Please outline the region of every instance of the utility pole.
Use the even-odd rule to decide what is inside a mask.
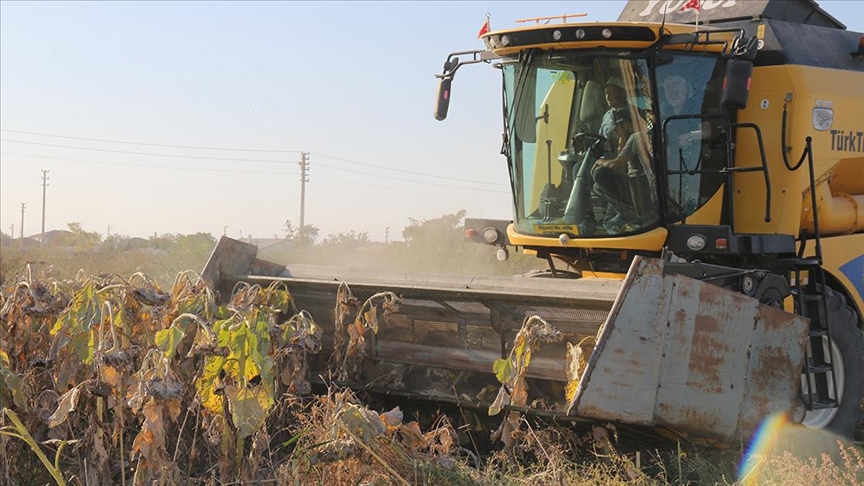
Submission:
[[[26,205],[26,203],[21,203],[21,223],[20,230],[19,247],[23,249],[23,236],[24,220],[24,216]],[[14,232],[12,235],[13,239],[14,237]]]
[[[385,244],[389,245],[389,231],[390,227],[388,226],[389,227],[385,227]]]
[[[21,203],[21,220],[20,233],[20,237],[23,241],[23,239],[24,217],[26,205],[26,203]],[[14,239],[14,233],[12,236],[13,236]]]
[[[46,195],[47,182],[48,178],[47,175],[49,171],[43,169],[42,172],[43,199],[42,210],[42,224],[40,240],[40,246],[44,246],[45,225],[45,221]]]
[[[308,180],[309,157],[310,153],[308,152],[300,152],[301,158],[299,162],[301,169],[301,190],[300,213],[300,230],[305,226],[305,185]]]
[[[110,232],[111,226],[110,224],[107,225],[106,236],[106,242],[110,236]]]

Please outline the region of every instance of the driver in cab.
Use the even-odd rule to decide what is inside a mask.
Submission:
[[[597,133],[604,141],[600,153],[603,157],[611,158],[615,157],[623,145],[616,142],[621,137],[616,135],[616,121],[621,111],[626,111],[628,106],[627,93],[621,78],[616,76],[610,76],[605,83],[603,91],[608,110],[603,113]],[[572,224],[576,222],[577,217],[574,213],[576,196],[573,182],[576,178],[582,164],[573,162],[568,156],[563,160],[559,158],[565,169],[565,176],[558,188],[549,183],[544,187],[541,196],[541,201],[553,203],[563,194],[566,205],[564,212],[564,222]],[[588,175],[587,166],[583,174]]]

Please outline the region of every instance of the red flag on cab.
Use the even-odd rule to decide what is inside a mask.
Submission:
[[[477,37],[478,39],[482,37],[482,36],[490,31],[490,24],[488,16],[483,25],[479,31]]]
[[[689,0],[684,4],[680,10],[682,11],[686,11],[692,9],[698,11],[702,10],[701,9],[700,0]]]

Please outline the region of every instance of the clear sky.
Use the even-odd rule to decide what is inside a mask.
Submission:
[[[539,2],[20,2],[0,1],[0,206],[0,229],[9,235],[11,225],[19,235],[22,203],[26,203],[24,235],[37,235],[41,231],[42,169],[48,170],[46,229],[65,229],[70,222],[80,222],[86,231],[145,237],[163,233],[269,237],[280,235],[285,221],[300,222],[300,151],[311,152],[304,221],[319,228],[321,237],[341,232],[368,232],[372,240],[399,240],[410,219],[430,219],[465,209],[470,217],[511,218],[511,206],[505,161],[499,154],[502,124],[499,72],[487,65],[463,67],[455,79],[448,121],[435,122],[432,113],[438,74],[448,52],[483,48],[476,36],[489,11],[493,29],[513,26],[516,19],[585,12],[588,20],[615,20],[626,1]],[[821,1],[820,5],[854,31],[864,31],[864,1]],[[256,150],[214,150],[200,147]]]

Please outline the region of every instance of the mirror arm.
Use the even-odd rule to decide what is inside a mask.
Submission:
[[[487,63],[500,57],[493,52],[488,50],[475,50],[473,51],[460,51],[449,54],[445,63],[445,68],[442,74],[436,74],[435,77],[441,79],[451,79],[455,76],[455,72],[463,65],[474,64],[485,62]],[[457,61],[456,65],[451,67],[449,66],[452,59],[453,59],[461,55],[471,55],[473,59],[465,61]]]

